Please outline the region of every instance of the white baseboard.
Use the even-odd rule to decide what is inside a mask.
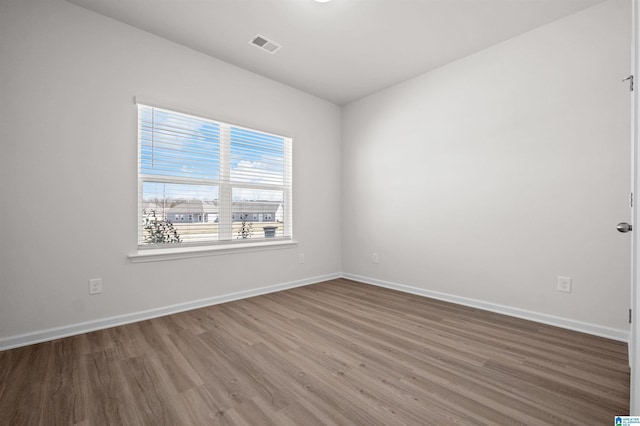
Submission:
[[[335,273],[295,281],[227,294],[210,298],[203,299],[142,311],[64,326],[18,335],[0,338],[0,351],[43,342],[108,328],[218,304],[280,291],[321,282],[338,278],[345,278],[360,282],[476,308],[550,325],[625,342],[629,342],[630,334],[629,330],[621,330],[550,315],[453,295],[347,273]]]
[[[7,337],[0,339],[0,351],[48,341],[112,327],[136,322],[195,309],[237,300],[275,292],[312,284],[342,277],[341,273],[335,273],[274,285],[217,296],[168,306],[90,321]]]
[[[630,339],[630,332],[626,330],[617,329],[536,312],[469,298],[424,289],[406,285],[371,278],[343,272],[342,277],[347,279],[400,291],[480,309],[541,323],[580,332],[629,343]]]

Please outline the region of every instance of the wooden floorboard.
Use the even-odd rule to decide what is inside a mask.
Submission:
[[[0,356],[0,423],[10,425],[352,425],[602,425],[613,424],[613,416],[629,414],[629,374],[627,344],[506,316],[341,279],[330,281],[2,352]]]

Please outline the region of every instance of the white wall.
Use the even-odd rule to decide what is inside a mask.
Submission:
[[[15,336],[85,322],[280,284],[310,280],[340,272],[340,107],[59,0],[8,0],[0,5],[0,343],[11,344]],[[137,114],[133,99],[136,94],[150,97],[222,120],[294,137],[294,227],[298,248],[132,265],[127,256],[136,251]],[[88,278],[103,277],[104,294],[88,296]],[[298,253],[304,253],[306,262],[298,265]]]
[[[627,332],[629,236],[614,232],[615,223],[628,219],[628,92],[620,80],[628,74],[628,2],[619,0],[604,3],[354,103],[341,110],[337,106],[59,0],[3,0],[0,9],[0,346],[22,341],[21,336],[46,330],[221,296],[271,285],[306,282],[344,271],[352,275],[539,313]],[[132,265],[127,256],[136,250],[136,124],[135,95],[142,95],[226,121],[294,137],[294,191],[296,248]],[[574,290],[570,295],[555,292],[557,274],[574,278]],[[88,296],[87,279],[103,277],[104,294]],[[370,264],[371,252],[379,253],[380,264]],[[298,265],[298,253],[305,253],[306,264]]]
[[[622,336],[628,332],[630,237],[615,232],[616,223],[629,220],[629,91],[620,81],[629,74],[630,2],[616,0],[603,3],[348,105],[343,112],[343,272],[375,282],[402,285],[495,306],[500,305],[554,320],[565,319],[574,325],[594,325],[597,330]],[[556,292],[557,275],[573,277],[573,293],[567,294]],[[371,264],[371,253],[379,253],[379,264]]]

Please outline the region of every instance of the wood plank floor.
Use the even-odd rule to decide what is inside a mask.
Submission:
[[[0,423],[10,425],[348,425],[446,425],[451,424],[612,425],[614,415],[628,414],[629,374],[626,344],[341,279],[215,306],[8,351],[0,352]]]

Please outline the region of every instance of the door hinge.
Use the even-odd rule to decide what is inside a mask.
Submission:
[[[634,91],[634,77],[635,76],[631,75],[630,76],[622,80],[622,82],[629,80],[629,89],[630,91]]]
[[[631,325],[632,321],[632,309],[629,309],[629,322]]]
[[[634,194],[632,193],[630,193],[630,207],[633,207],[634,203],[633,205],[634,201]]]

